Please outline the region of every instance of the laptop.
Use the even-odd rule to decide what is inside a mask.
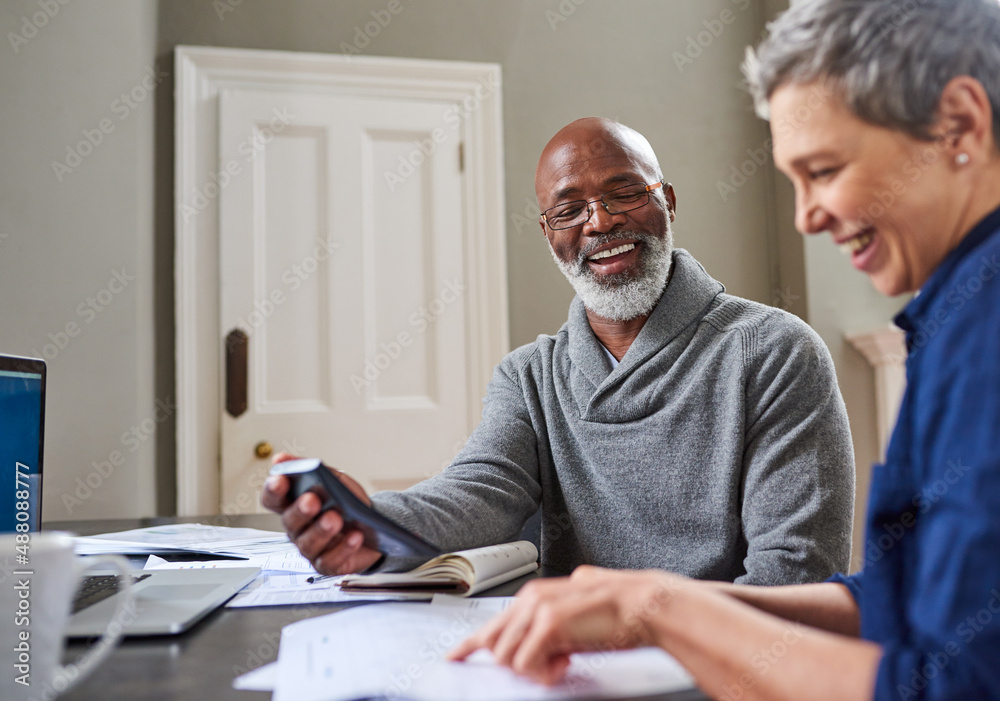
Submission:
[[[0,533],[36,532],[40,529],[42,457],[45,402],[46,366],[43,360],[0,355],[0,484],[6,485],[0,492]]]
[[[236,567],[236,568],[133,571],[132,589],[134,600],[115,621],[123,626],[124,636],[174,635],[185,632],[232,597],[253,580],[260,571],[258,567]],[[85,582],[77,594],[67,631],[68,637],[92,637],[103,633],[122,594],[115,589],[117,576],[108,574],[85,578]]]
[[[39,532],[41,523],[42,458],[43,452],[46,380],[46,366],[44,360],[4,355],[0,355],[0,482],[18,488],[3,490],[0,496],[0,533],[26,532]],[[231,568],[140,571],[133,571],[134,603],[126,609],[118,622],[123,627],[125,635],[170,635],[184,632],[221,605],[252,581],[259,571],[258,567],[235,567]],[[86,578],[76,596],[67,634],[72,637],[92,637],[103,633],[120,596],[115,575],[99,573]]]

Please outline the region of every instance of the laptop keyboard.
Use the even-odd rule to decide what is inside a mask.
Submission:
[[[74,597],[72,613],[76,613],[113,595],[118,591],[118,575],[95,575],[85,577]],[[132,585],[149,577],[150,573],[132,577]]]

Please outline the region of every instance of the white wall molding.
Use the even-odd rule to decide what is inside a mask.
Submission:
[[[894,325],[873,331],[846,335],[846,339],[855,349],[859,351],[873,368],[875,373],[875,390],[877,429],[881,457],[884,458],[889,439],[893,429],[906,385],[905,366],[906,354],[904,333]]]

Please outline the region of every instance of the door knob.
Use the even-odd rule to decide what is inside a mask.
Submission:
[[[257,457],[263,459],[269,458],[272,455],[273,449],[272,445],[266,441],[260,441],[255,447],[254,451]]]

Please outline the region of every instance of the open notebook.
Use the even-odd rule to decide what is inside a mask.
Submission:
[[[390,593],[412,599],[431,599],[437,592],[463,596],[470,596],[534,571],[538,568],[538,550],[530,541],[519,541],[440,555],[410,571],[399,573],[381,573],[365,575],[351,575],[343,578],[340,583],[341,591],[351,593]]]

